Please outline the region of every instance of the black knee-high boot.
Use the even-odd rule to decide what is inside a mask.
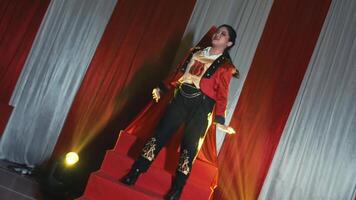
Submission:
[[[165,196],[164,199],[167,200],[179,200],[186,182],[188,175],[186,175],[180,172],[177,172],[176,175],[173,180],[171,187],[169,191]]]
[[[180,159],[177,170],[176,169],[176,174],[173,180],[172,185],[169,191],[165,196],[165,200],[178,200],[180,197],[187,180],[191,171],[192,163],[191,159],[189,156],[188,150],[184,149],[181,154]]]
[[[146,172],[149,167],[151,162],[141,156],[134,162],[134,163],[131,167],[130,171],[124,176],[122,177],[120,181],[124,184],[129,185],[134,185],[136,182],[138,178],[142,173]]]
[[[156,142],[157,142],[155,138],[150,138],[142,150],[142,154],[139,157],[134,163],[131,167],[130,171],[123,177],[121,178],[121,182],[127,185],[134,185],[138,178],[142,173],[147,171],[156,156],[157,152],[159,149],[157,146]]]

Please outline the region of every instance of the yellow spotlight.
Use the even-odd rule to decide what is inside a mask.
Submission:
[[[67,166],[71,166],[75,164],[79,161],[79,157],[77,153],[73,152],[70,152],[66,154],[65,158],[65,162]]]

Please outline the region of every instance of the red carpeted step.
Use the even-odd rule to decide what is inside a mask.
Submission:
[[[164,195],[169,189],[171,184],[171,174],[160,168],[153,166],[139,178],[136,184],[138,186],[154,192],[160,195]],[[117,180],[117,181],[127,173],[133,161],[131,158],[120,155],[116,152],[112,151],[108,151],[105,158],[100,170],[102,172]],[[204,164],[201,160],[194,165],[192,174],[188,180],[185,190],[191,191],[187,193],[200,194],[199,196],[204,196],[204,195],[208,197],[211,192],[210,185],[212,181],[213,176],[208,176],[208,174],[203,174],[204,170],[200,171],[196,171],[195,167],[199,167],[198,163]],[[204,168],[201,165],[200,168]],[[205,179],[208,178],[208,180]]]
[[[113,151],[108,151],[105,157],[102,165],[100,170],[104,172],[113,177],[118,178],[122,177],[130,168],[133,162],[131,158],[123,156]],[[214,176],[216,175],[217,171],[216,167],[197,159],[193,166],[192,172],[188,180],[200,185],[204,186],[209,187],[214,180]],[[162,160],[161,155],[159,155],[153,164],[153,165],[148,171],[142,178],[153,179],[155,175],[152,173],[155,173],[163,179],[168,181],[168,186],[170,182],[171,176],[168,172],[163,170],[163,167],[157,167],[157,161]],[[160,174],[158,173],[163,172]]]
[[[160,153],[151,167],[148,172],[144,173],[138,180],[135,186],[127,186],[120,183],[119,178],[126,174],[133,162],[133,159],[128,156],[131,147],[136,141],[136,137],[121,132],[120,137],[117,143],[115,149],[107,152],[101,168],[99,172],[92,173],[88,182],[85,192],[84,197],[94,200],[129,199],[160,199],[169,190],[171,183],[171,174],[164,170],[163,168],[167,153],[165,147]],[[217,171],[216,167],[197,159],[193,166],[192,173],[184,189],[181,200],[190,199],[209,199],[209,197],[212,192],[210,186]]]
[[[153,200],[162,199],[162,197],[155,193],[144,188],[140,188],[139,186],[129,187],[119,182],[114,178],[99,172],[94,172],[96,173],[92,173],[89,179],[86,190],[83,197],[89,198],[95,200],[116,200],[121,199],[126,200],[124,199],[139,200]]]
[[[136,136],[128,134],[122,131],[121,131],[117,142],[114,149],[113,150],[118,153],[118,154],[127,156],[133,158],[137,158],[139,155],[143,146],[145,141],[142,140],[137,138]],[[169,157],[170,161],[171,159],[175,160],[175,162],[178,162],[178,157],[179,157],[178,153],[172,152],[174,153],[171,152],[170,156],[167,155],[167,148],[162,148],[158,156],[153,164],[153,165],[157,167],[164,168],[165,164],[164,166],[165,160]],[[171,169],[171,171],[173,174],[175,169]]]
[[[136,183],[136,185],[147,189],[155,192],[161,195],[165,194],[168,189],[169,189],[171,181],[171,175],[167,172],[161,168],[159,168],[152,166],[147,173],[142,174]],[[118,153],[111,151],[107,152],[107,153],[102,166],[101,167],[100,171],[118,180],[126,174],[130,168],[130,167],[133,162],[131,158],[120,155]]]
[[[136,140],[136,136],[128,134],[122,131],[120,131],[119,136],[117,140],[116,144],[114,148],[114,151],[121,153],[125,155],[127,155],[128,152],[131,147],[135,142]]]
[[[132,186],[127,186],[121,183],[114,178],[101,172],[97,172],[92,174],[91,174],[86,190],[84,194],[84,197],[95,200],[107,200],[126,199],[137,200],[162,199],[166,192],[162,193],[158,193],[150,188],[146,188],[139,184]],[[184,189],[182,195],[181,200],[199,199],[209,199],[211,191],[197,185],[188,185]]]
[[[192,179],[196,179],[202,184],[206,184],[210,185],[214,179],[217,173],[217,168],[209,163],[207,163],[198,159],[196,159],[194,164],[193,167],[191,177]],[[119,138],[114,149],[115,152],[117,152],[122,155],[128,155],[128,151],[129,152],[132,145],[137,143],[136,138],[135,136],[126,133],[122,131],[120,134]],[[163,148],[158,155],[155,161],[153,162],[153,166],[158,167],[163,169],[164,168],[164,164],[166,159],[172,159],[176,160],[177,163],[179,154],[167,156],[167,149]],[[173,174],[174,173],[175,167],[174,165],[174,168],[170,170]]]

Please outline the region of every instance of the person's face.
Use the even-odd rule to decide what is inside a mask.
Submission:
[[[228,31],[226,27],[221,27],[217,30],[218,31],[214,33],[212,37],[212,46],[216,48],[220,48],[224,49],[232,45],[232,42],[228,41],[230,40]]]

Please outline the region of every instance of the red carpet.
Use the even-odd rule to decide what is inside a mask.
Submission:
[[[169,190],[171,182],[171,174],[163,168],[166,157],[166,148],[162,149],[162,150],[149,170],[139,178],[135,185],[136,186],[126,186],[118,181],[120,177],[127,173],[134,160],[128,155],[132,154],[131,146],[137,142],[136,137],[122,132],[114,149],[107,152],[101,167],[99,171],[92,173],[87,184],[84,195],[79,199],[104,200],[131,199],[133,200],[137,199],[141,200],[150,199],[162,199],[164,195]],[[190,177],[184,190],[181,198],[182,200],[193,199],[200,199],[198,200],[208,199],[212,193],[210,186],[214,182],[214,178],[217,172],[217,168],[201,160],[197,159],[194,164]],[[171,159],[178,159],[176,158],[168,158]]]

